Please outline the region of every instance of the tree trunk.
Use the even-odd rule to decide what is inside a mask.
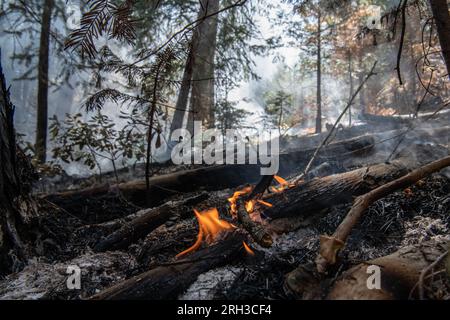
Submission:
[[[192,88],[190,105],[193,112],[193,120],[198,121],[202,121],[203,125],[210,128],[214,126],[214,61],[216,46],[216,40],[218,19],[217,15],[205,19],[194,31],[197,35],[198,43],[194,44],[193,61]],[[204,15],[213,13],[219,11],[219,0],[201,0],[201,5],[200,14]]]
[[[43,8],[41,23],[39,58],[37,105],[37,117],[36,140],[36,157],[39,162],[43,164],[46,160],[47,142],[48,109],[48,81],[49,59],[49,49],[50,35],[51,17],[53,6],[54,5],[53,0],[45,0]]]
[[[184,71],[181,85],[176,104],[176,107],[171,125],[170,132],[171,133],[177,129],[183,128],[183,122],[188,106],[188,100],[191,87],[191,83],[193,68],[193,44],[195,41],[194,36],[195,38],[196,33],[194,33],[189,52],[186,62]]]
[[[317,102],[317,106],[316,125],[315,132],[319,134],[322,130],[322,112],[321,89],[321,13],[319,9],[318,13],[317,36]]]
[[[348,53],[348,61],[349,83],[350,86],[349,99],[352,97],[354,88],[353,87],[353,73],[352,58],[352,54],[350,50]],[[349,127],[351,127],[352,123],[352,120],[351,105],[348,110],[349,123]]]
[[[429,2],[431,7],[436,26],[442,52],[447,69],[448,76],[450,79],[450,19],[449,8],[446,0],[430,0]]]
[[[30,222],[36,212],[36,208],[34,203],[29,196],[31,188],[31,179],[35,178],[35,174],[27,158],[16,145],[15,134],[13,119],[14,108],[10,101],[9,94],[2,71],[1,64],[0,66],[0,174],[0,275],[19,270],[24,266],[29,255],[28,250],[22,238],[22,228],[25,224]]]

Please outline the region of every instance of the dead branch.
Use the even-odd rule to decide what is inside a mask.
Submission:
[[[424,291],[424,283],[425,277],[429,272],[446,258],[449,252],[450,251],[446,251],[428,266],[422,270],[419,277],[418,284],[417,284],[419,292],[419,296],[421,300],[424,300],[425,296]]]
[[[270,247],[273,242],[271,235],[265,230],[264,226],[252,220],[245,208],[243,201],[238,201],[237,209],[238,207],[237,215],[238,219],[244,228],[252,237],[257,243],[264,247]]]
[[[319,253],[316,259],[316,265],[319,272],[325,272],[328,266],[335,264],[338,251],[342,249],[348,236],[363,214],[370,205],[376,201],[400,189],[405,188],[429,175],[442,169],[450,165],[450,156],[448,156],[430,163],[412,171],[404,176],[383,185],[357,198],[354,202],[353,206],[347,215],[335,231],[332,236],[323,235],[320,239],[320,248]]]
[[[445,241],[443,242],[428,241],[423,243],[402,248],[392,254],[362,263],[355,266],[344,272],[337,280],[327,295],[327,299],[338,300],[342,299],[349,300],[381,300],[404,299],[418,297],[417,294],[411,295],[415,288],[422,272],[429,267],[429,261],[437,261],[445,251],[446,245]],[[381,288],[377,289],[371,289],[367,287],[368,278],[373,274],[367,272],[369,266],[378,266],[380,269]]]

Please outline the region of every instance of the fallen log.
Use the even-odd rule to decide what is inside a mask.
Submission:
[[[352,201],[354,196],[360,195],[365,193],[407,173],[411,169],[415,167],[415,162],[407,158],[402,158],[387,164],[380,164],[366,167],[343,173],[328,176],[301,183],[281,193],[271,194],[265,197],[264,200],[272,204],[272,207],[265,209],[262,213],[263,216],[275,219],[284,217],[301,215],[306,218],[312,214],[335,205],[350,202]]]
[[[389,255],[365,262],[349,269],[339,277],[329,292],[326,298],[333,300],[387,300],[400,299],[423,298],[419,291],[420,281],[430,282],[428,278],[420,277],[429,269],[443,264],[442,257],[445,257],[448,253],[445,242],[437,243],[430,241],[418,245],[405,247]],[[380,288],[372,287],[377,284],[372,282],[374,272],[367,269],[371,266],[379,267]]]
[[[167,221],[171,217],[177,214],[181,220],[192,215],[192,207],[205,200],[209,197],[207,193],[202,193],[199,195],[181,200],[182,201],[168,202],[161,206],[155,208],[143,210],[137,213],[135,218],[129,222],[125,222],[119,229],[110,234],[105,238],[101,240],[92,248],[97,252],[109,250],[117,250],[126,248],[132,243],[143,237]]]
[[[316,261],[317,268],[319,272],[326,272],[329,265],[335,264],[337,254],[344,246],[346,240],[354,227],[358,222],[363,214],[372,203],[396,191],[407,187],[429,175],[442,169],[450,165],[450,155],[418,168],[407,174],[397,179],[382,185],[375,189],[356,198],[350,211],[335,231],[332,236],[323,235],[320,239],[320,249]]]
[[[189,192],[193,190],[200,190],[213,191],[236,187],[243,184],[257,182],[260,178],[260,166],[256,164],[226,164],[176,172],[171,174],[157,176],[150,179],[150,187],[147,191],[145,180],[139,180],[111,185],[104,185],[77,190],[67,191],[44,196],[45,199],[58,205],[74,215],[90,210],[94,206],[98,205],[93,199],[108,195],[116,197],[120,196],[137,206],[150,207],[164,203],[168,197]],[[330,144],[322,149],[322,155],[338,160],[341,154],[345,157],[354,156],[364,156],[372,149],[374,141],[372,136],[362,136],[351,139]],[[289,153],[280,154],[279,159],[280,165],[278,174],[286,176],[298,172],[309,160],[315,149],[293,151]],[[319,156],[317,163],[322,160]]]
[[[243,252],[242,243],[246,237],[241,233],[237,231],[225,234],[225,238],[213,245],[197,251],[189,255],[185,259],[159,266],[136,276],[118,283],[107,289],[91,297],[90,300],[108,300],[131,299],[174,299],[196,280],[199,275],[209,270],[229,263],[239,256]]]

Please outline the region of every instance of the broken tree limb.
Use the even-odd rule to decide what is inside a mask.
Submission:
[[[144,273],[118,283],[111,287],[91,297],[90,300],[108,300],[131,299],[174,299],[190,285],[196,280],[199,275],[209,270],[231,262],[243,252],[242,244],[245,238],[243,234],[236,231],[229,233],[219,242],[209,247],[204,248],[189,255],[185,259],[159,266]]]
[[[98,242],[93,249],[97,252],[109,250],[114,250],[123,249],[139,239],[144,237],[153,230],[163,224],[172,216],[178,214],[182,220],[192,214],[192,207],[205,200],[209,197],[207,193],[202,193],[199,195],[179,201],[173,202],[169,202],[161,206],[155,208],[143,210],[137,214],[137,217],[126,223],[120,228]]]
[[[405,175],[397,179],[380,186],[367,193],[356,198],[350,211],[335,231],[332,236],[323,235],[320,239],[320,249],[316,261],[317,270],[322,273],[326,271],[328,266],[335,264],[338,251],[342,249],[348,236],[363,214],[370,205],[376,201],[400,189],[405,188],[429,175],[442,169],[450,165],[450,155],[416,169]]]
[[[238,199],[237,210],[237,216],[239,221],[245,229],[257,243],[264,247],[269,247],[273,244],[273,240],[271,236],[265,229],[263,225],[256,222],[252,220],[245,208],[244,202]]]
[[[417,285],[424,270],[427,270],[434,262],[444,264],[438,259],[445,254],[447,245],[444,240],[443,242],[428,241],[417,245],[409,246],[400,249],[392,254],[365,262],[355,266],[344,272],[337,280],[329,292],[326,298],[333,300],[385,300],[418,298]],[[373,277],[374,273],[367,270],[371,266],[379,267],[380,288],[369,288],[367,284],[372,283],[368,277]]]

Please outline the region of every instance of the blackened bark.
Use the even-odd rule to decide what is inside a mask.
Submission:
[[[0,64],[0,172],[0,276],[19,269],[25,264],[28,255],[26,246],[21,236],[21,226],[30,221],[36,211],[34,203],[29,196],[31,179],[34,178],[34,172],[27,158],[16,145],[14,125],[13,120],[14,108],[10,101],[9,94],[2,71]]]
[[[449,8],[446,0],[430,0],[429,2],[431,7],[436,26],[442,52],[446,65],[449,79],[450,77],[450,19]]]
[[[219,242],[209,247],[204,248],[191,254],[184,259],[160,266],[118,283],[96,294],[89,299],[94,300],[119,300],[130,299],[134,300],[143,299],[155,300],[174,299],[191,285],[197,278],[201,274],[207,271],[227,264],[239,258],[244,254],[243,243],[245,236],[241,233],[235,231],[228,234]]]
[[[40,163],[44,163],[46,160],[47,138],[48,114],[48,85],[49,53],[50,31],[52,10],[54,5],[53,0],[45,0],[43,8],[41,23],[40,45],[39,54],[38,86],[37,109],[36,147],[36,158]]]

